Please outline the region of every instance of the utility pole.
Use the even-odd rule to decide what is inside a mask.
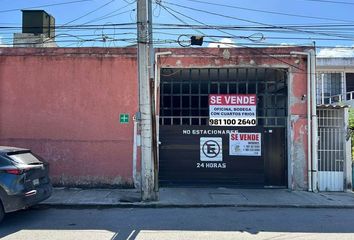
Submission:
[[[153,44],[153,38],[152,15],[152,0],[148,0],[148,31],[149,41],[148,45],[149,49],[149,67],[150,89],[151,100],[152,122],[152,149],[154,168],[154,190],[157,194],[158,199],[158,187],[159,189],[158,182],[158,152],[157,121],[156,117],[157,111],[156,107],[157,95],[155,95],[155,86],[157,83],[157,79],[155,79],[155,64],[158,64],[155,61],[155,50]]]
[[[141,197],[143,201],[153,201],[158,199],[157,191],[155,191],[155,169],[153,149],[153,136],[152,113],[151,83],[150,78],[151,71],[153,71],[153,66],[151,66],[151,56],[152,40],[151,38],[152,34],[150,26],[149,16],[151,0],[137,0],[137,24],[138,46],[138,74],[139,96],[139,109],[140,123],[141,145]]]

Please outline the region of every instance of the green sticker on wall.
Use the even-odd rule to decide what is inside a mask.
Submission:
[[[128,124],[129,122],[129,114],[123,113],[121,113],[120,116],[120,124]]]

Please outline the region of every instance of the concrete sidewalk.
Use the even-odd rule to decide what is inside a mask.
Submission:
[[[303,191],[291,191],[284,189],[244,189],[222,188],[160,188],[160,200],[155,202],[140,202],[140,192],[134,189],[99,189],[55,188],[51,197],[39,205],[43,206],[62,207],[256,207],[286,207],[309,208],[354,208],[354,192],[315,193]]]

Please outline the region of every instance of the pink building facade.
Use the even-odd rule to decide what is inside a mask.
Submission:
[[[0,82],[1,86],[0,115],[0,144],[29,148],[43,157],[50,163],[50,173],[54,184],[61,186],[85,186],[89,187],[120,186],[133,186],[133,128],[134,124],[133,117],[138,110],[138,92],[136,48],[0,48]],[[157,49],[156,52],[171,51],[169,55],[160,56],[157,61],[158,77],[170,69],[279,69],[285,70],[286,82],[286,112],[284,112],[285,150],[283,154],[285,176],[284,187],[292,189],[307,189],[307,183],[307,101],[306,97],[307,85],[307,66],[306,57],[295,57],[289,52],[308,50],[304,48],[281,48],[249,49],[245,48],[219,49],[176,48],[176,49]],[[158,113],[163,116],[162,100],[159,96]],[[120,123],[121,113],[129,117],[128,123]],[[161,84],[158,93],[164,92]],[[175,125],[183,125],[181,122]]]

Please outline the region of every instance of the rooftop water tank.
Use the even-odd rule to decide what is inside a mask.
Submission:
[[[22,10],[23,17],[22,18],[22,33],[44,34],[46,37],[50,38],[54,38],[55,36],[55,21],[54,17],[50,15],[46,12],[43,10]]]

